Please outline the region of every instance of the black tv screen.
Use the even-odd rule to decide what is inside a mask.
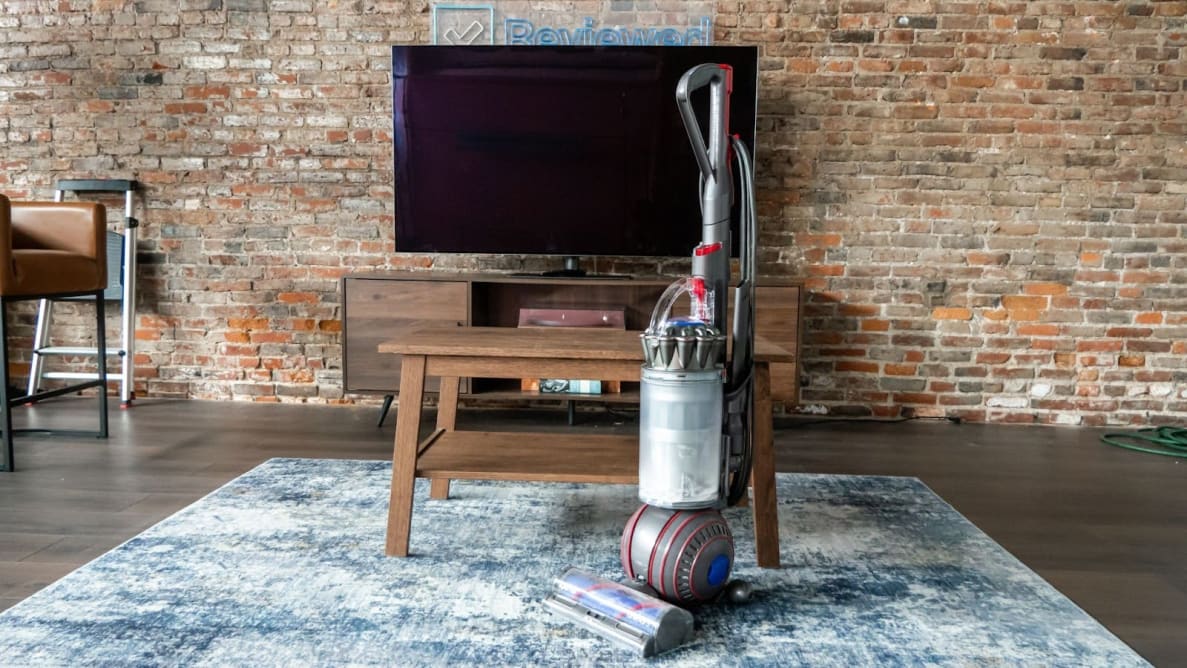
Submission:
[[[701,237],[699,172],[675,99],[676,83],[687,70],[701,63],[723,63],[734,69],[729,126],[753,151],[757,94],[757,49],[743,46],[699,46],[669,47],[435,46],[420,45],[392,47],[396,249],[401,252],[522,254],[570,256],[688,256]],[[703,127],[707,127],[707,88],[692,97]]]

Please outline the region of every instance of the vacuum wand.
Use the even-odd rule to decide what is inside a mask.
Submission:
[[[730,275],[729,260],[731,252],[730,215],[732,200],[732,179],[729,162],[728,112],[730,95],[732,91],[732,69],[727,65],[707,63],[689,69],[678,82],[676,92],[677,105],[685,125],[701,175],[702,241],[694,251],[692,274],[703,278],[709,287],[718,297],[711,324],[724,332],[726,325],[726,291]],[[691,97],[694,92],[707,86],[709,91],[708,147],[702,133],[701,126],[693,109]]]

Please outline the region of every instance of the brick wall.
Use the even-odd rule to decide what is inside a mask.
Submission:
[[[976,420],[1086,424],[1182,421],[1187,414],[1187,108],[1187,2],[956,2],[917,0],[829,0],[797,2],[718,2],[714,14],[717,43],[759,43],[763,56],[758,169],[763,272],[806,277],[810,289],[805,338],[805,406],[844,415],[959,415]],[[49,197],[58,177],[135,177],[144,183],[138,370],[139,395],[280,401],[351,401],[341,392],[339,276],[353,270],[393,267],[535,269],[538,258],[431,257],[394,254],[388,46],[429,40],[429,2],[275,0],[3,1],[0,16],[0,191],[18,198]],[[683,10],[679,2],[519,3],[564,16],[636,11],[650,20]],[[609,270],[676,272],[680,264],[609,261]]]

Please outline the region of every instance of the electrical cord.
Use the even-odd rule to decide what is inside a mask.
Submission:
[[[1158,455],[1182,458],[1187,458],[1187,428],[1163,426],[1161,427],[1140,429],[1132,432],[1113,432],[1102,435],[1100,440],[1108,445],[1135,451]],[[1150,444],[1160,447],[1145,447]]]

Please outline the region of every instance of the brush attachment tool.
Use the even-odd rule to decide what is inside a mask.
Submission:
[[[673,649],[690,640],[693,634],[694,620],[690,612],[624,584],[603,578],[582,569],[570,568],[555,580],[553,591],[543,603],[554,612],[643,657],[650,657]]]

